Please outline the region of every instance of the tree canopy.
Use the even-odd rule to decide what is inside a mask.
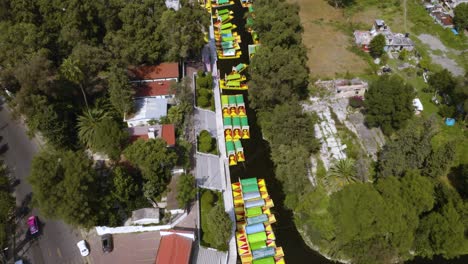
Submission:
[[[399,129],[403,127],[408,119],[412,117],[414,112],[412,101],[414,98],[414,90],[412,86],[405,83],[400,77],[393,75],[391,76],[385,75],[380,77],[377,81],[371,83],[365,97],[365,107],[366,105],[365,120],[370,127],[381,127],[383,132],[388,135],[395,129]]]
[[[386,45],[386,40],[384,35],[380,34],[379,34],[373,38],[370,42],[369,49],[370,47],[370,54],[375,58],[381,57],[384,53],[384,48]]]
[[[462,31],[463,30],[467,28],[468,28],[468,3],[459,3],[454,9],[454,16],[453,21],[457,28]]]

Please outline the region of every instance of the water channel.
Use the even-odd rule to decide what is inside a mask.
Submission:
[[[275,206],[271,209],[275,216],[277,221],[273,226],[276,237],[276,241],[277,245],[283,247],[286,263],[295,264],[319,264],[336,263],[327,259],[307,246],[297,230],[293,220],[293,215],[292,211],[286,209],[283,204],[285,197],[283,192],[281,183],[275,178],[273,164],[270,158],[270,151],[268,142],[264,140],[260,129],[257,123],[257,119],[256,112],[249,107],[248,91],[231,91],[223,90],[223,94],[243,94],[246,106],[250,129],[251,138],[246,140],[241,140],[244,150],[246,161],[230,167],[231,180],[232,184],[240,179],[254,177],[265,179],[269,193],[274,202]],[[253,43],[251,35],[245,29],[245,22],[244,15],[248,10],[242,7],[239,0],[234,0],[235,4],[228,8],[234,12],[234,17],[231,22],[238,27],[234,30],[241,36],[241,41],[240,45],[242,52],[241,58],[235,59],[218,60],[218,68],[221,78],[232,71],[232,67],[240,63],[245,63],[249,64],[248,45]],[[432,260],[419,258],[406,263],[411,264],[455,264],[468,263],[468,254],[457,260],[446,260],[439,257]]]

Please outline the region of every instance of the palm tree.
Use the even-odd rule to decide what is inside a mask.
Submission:
[[[74,61],[72,58],[68,58],[63,61],[63,62],[60,68],[61,74],[70,81],[78,85],[79,85],[80,88],[84,98],[85,104],[87,109],[89,109],[89,106],[87,100],[86,94],[84,90],[82,82],[83,82],[84,76],[83,72],[82,71],[79,67],[78,65],[78,61]]]
[[[100,122],[111,117],[104,110],[95,108],[93,109],[88,109],[84,111],[83,115],[78,117],[78,134],[80,141],[86,145],[86,146],[91,148],[96,145],[96,135],[95,137],[96,130]]]
[[[350,158],[345,159],[335,160],[334,164],[330,168],[327,175],[326,182],[329,188],[334,189],[339,189],[343,186],[350,183],[354,182],[358,179],[356,178],[357,174],[354,160]]]

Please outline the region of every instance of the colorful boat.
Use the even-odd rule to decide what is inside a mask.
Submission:
[[[236,51],[235,49],[231,49],[236,52],[233,55],[232,52],[219,51],[217,52],[219,60],[220,59],[233,59],[240,58],[241,54],[242,54],[241,51]]]
[[[251,6],[253,2],[253,0],[240,0],[241,5],[245,8],[247,8]]]
[[[240,162],[246,161],[245,160],[245,158],[243,148],[241,143],[240,140],[235,140],[234,143],[237,157],[237,161]],[[236,132],[234,132],[234,139],[236,136]]]
[[[233,11],[226,8],[227,9],[216,9],[215,12],[216,16],[229,14],[230,15],[234,14],[233,13]]]
[[[237,231],[236,232],[236,241],[241,263],[246,264],[262,263],[284,264],[284,253],[282,248],[276,245],[276,237],[273,231],[272,225],[277,221],[269,209],[274,205],[267,192],[264,179],[247,178],[231,185],[235,210]]]
[[[232,131],[233,127],[232,124],[232,120],[230,116],[223,118],[223,123],[225,139],[227,141],[231,141],[233,139],[232,135]]]
[[[242,137],[241,132],[241,122],[240,117],[236,116],[233,116],[232,119],[232,125],[233,133],[233,138],[234,140],[238,140]]]
[[[216,1],[212,1],[212,7],[220,7],[229,6],[234,4],[234,1],[230,0],[214,0]]]
[[[229,164],[230,166],[237,165],[237,160],[234,143],[233,141],[226,141],[226,148],[227,154],[226,152],[229,162]]]
[[[247,116],[241,116],[240,119],[241,123],[242,139],[249,139],[250,137],[250,130],[249,128]]]
[[[259,47],[259,45],[254,44],[252,45],[248,45],[248,48],[249,58],[252,58],[256,53]]]
[[[244,71],[248,66],[248,65],[244,63],[240,63],[236,66],[233,66],[232,68],[232,72],[236,73],[240,73]]]

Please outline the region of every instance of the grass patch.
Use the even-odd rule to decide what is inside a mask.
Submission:
[[[468,164],[468,137],[467,132],[463,129],[463,125],[458,122],[452,127],[446,126],[442,119],[440,119],[440,131],[432,139],[432,144],[435,149],[448,142],[452,142],[456,147],[456,157],[453,166],[457,166],[460,164]]]
[[[316,176],[318,180],[318,182],[322,182],[326,177],[327,173],[327,171],[323,162],[318,156],[316,159],[317,163],[317,167]]]

